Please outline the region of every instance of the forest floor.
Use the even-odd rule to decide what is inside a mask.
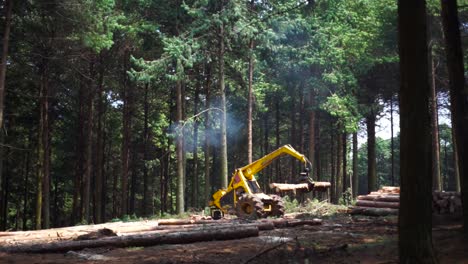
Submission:
[[[0,253],[0,263],[25,263],[29,264],[40,263],[158,263],[168,264],[173,263],[199,263],[214,264],[221,263],[225,264],[236,263],[398,263],[397,238],[397,217],[379,217],[351,216],[345,213],[340,213],[324,218],[322,225],[277,229],[266,231],[261,231],[259,236],[235,240],[204,242],[146,247],[85,249],[80,251],[70,251],[66,253],[24,254]],[[441,263],[468,263],[468,241],[463,239],[460,232],[460,221],[441,217],[434,219],[433,237],[436,253]]]

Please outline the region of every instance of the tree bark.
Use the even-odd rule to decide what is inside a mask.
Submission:
[[[251,39],[249,44],[249,48],[250,56],[249,54],[248,85],[248,105],[247,128],[248,150],[247,149],[248,155],[248,164],[252,163],[253,159],[253,152],[252,145],[253,137],[252,124],[253,102],[253,81],[254,61],[254,57],[253,53],[254,45],[254,41],[255,40]],[[253,5],[253,0],[252,2],[252,7]]]
[[[458,159],[462,201],[463,211],[463,221],[464,233],[468,238],[468,146],[468,138],[465,136],[468,135],[468,88],[465,83],[464,75],[463,54],[461,44],[461,39],[459,26],[457,0],[441,0],[442,6],[442,21],[445,40],[450,92],[451,110],[454,122],[452,126],[455,130],[455,135],[457,146]]]
[[[127,75],[129,55],[129,51],[126,49],[123,59],[123,66],[122,79],[123,77],[122,86],[123,84],[122,91],[123,106],[122,129],[123,129],[122,134],[121,161],[122,165],[121,178],[121,200],[119,216],[123,216],[128,214],[128,205],[129,201],[128,192],[128,180],[129,176],[130,156],[131,119],[130,100],[130,89]]]
[[[366,117],[367,133],[368,147],[367,151],[368,157],[368,193],[377,190],[377,184],[376,161],[376,149],[375,128],[376,118],[375,114],[372,109],[370,114]]]
[[[210,172],[211,164],[210,159],[211,155],[210,150],[210,138],[212,134],[210,123],[210,111],[206,111],[205,114],[205,118],[204,125],[205,123],[204,152],[204,160],[205,182],[205,186],[204,190],[205,198],[205,206],[208,206],[209,202],[211,198],[211,189]],[[207,110],[210,108],[211,92],[211,71],[212,67],[210,63],[207,68],[206,73],[206,78],[205,97],[206,95],[205,104],[205,109]]]
[[[104,108],[103,110],[104,90],[103,83],[104,77],[104,73],[103,56],[101,53],[99,56],[99,74],[97,82],[97,91],[96,114],[97,118],[96,123],[97,123],[96,134],[96,156],[95,183],[94,194],[95,200],[94,207],[95,217],[94,222],[99,223],[103,222],[103,216],[105,213],[105,205],[103,201],[104,185],[104,160],[105,146],[104,141],[103,120]]]
[[[395,186],[395,175],[394,151],[394,134],[393,123],[394,125],[393,116],[393,94],[390,98],[390,121],[391,139],[391,182],[392,186]]]
[[[354,132],[353,135],[353,158],[352,162],[353,164],[352,172],[353,170],[352,177],[352,187],[353,197],[356,197],[358,194],[358,190],[359,190],[358,186],[359,182],[358,167],[358,143],[357,132]]]
[[[432,160],[432,180],[433,190],[442,191],[442,183],[440,171],[440,159],[439,136],[437,103],[436,82],[436,67],[434,61],[434,57],[429,50],[429,60],[431,68],[431,83],[430,100],[431,122],[431,126]]]
[[[431,144],[429,102],[430,90],[428,69],[426,11],[426,5],[424,0],[407,1],[399,0],[398,5],[400,72],[401,79],[400,94],[400,125],[401,129],[400,158],[400,169],[401,185],[399,219],[399,251],[400,263],[437,263],[433,250],[432,241],[432,216],[431,158]]]
[[[316,175],[317,167],[316,161],[315,158],[315,150],[316,146],[315,137],[315,131],[316,127],[315,120],[315,112],[313,108],[312,108],[315,102],[315,98],[314,91],[311,89],[309,92],[309,112],[308,110],[309,118],[309,149],[308,158],[315,163],[312,167],[312,171],[309,173],[312,175],[313,179],[317,179]]]
[[[347,175],[347,140],[348,136],[346,132],[342,134],[342,141],[343,149],[342,147],[343,162],[342,181],[343,186],[342,191],[343,193],[346,192],[346,191],[350,185],[349,179]]]
[[[177,126],[176,133],[176,146],[177,168],[177,182],[176,205],[176,213],[181,215],[184,211],[184,196],[185,198],[184,190],[185,186],[184,163],[184,159],[183,144],[184,144],[182,123],[183,119],[182,94],[182,81],[177,79],[176,84],[176,122]],[[179,60],[177,62],[176,71],[179,75],[181,70],[181,63]]]
[[[85,168],[83,178],[84,189],[83,196],[83,209],[82,222],[90,223],[90,208],[91,186],[91,179],[93,168],[92,156],[93,136],[94,98],[94,94],[95,94],[93,81],[88,81],[87,95],[86,98],[87,98],[86,107],[87,105],[86,114],[87,114],[86,121],[86,138],[84,152],[85,150],[85,162],[84,166]],[[94,72],[94,57],[90,64],[90,76],[91,80],[93,80],[95,75]]]
[[[148,169],[147,162],[151,159],[149,158],[148,145],[150,144],[149,123],[149,83],[146,83],[144,90],[144,100],[143,104],[144,112],[144,120],[143,143],[143,163],[144,161],[143,168],[143,214],[146,216],[150,216],[154,214],[153,201],[153,186],[150,173],[149,174]]]
[[[219,67],[219,88],[221,99],[221,107],[222,111],[220,123],[221,129],[221,141],[220,148],[221,146],[220,161],[220,170],[221,184],[221,188],[227,188],[228,182],[228,171],[227,148],[227,119],[226,96],[224,76],[224,62],[225,46],[224,39],[225,35],[224,31],[226,25],[222,24],[219,29],[219,49],[218,53]]]
[[[198,209],[199,205],[199,168],[198,164],[199,160],[198,156],[199,138],[199,120],[195,119],[194,123],[193,134],[193,161],[192,176],[193,180],[192,189],[192,206]],[[199,102],[200,90],[202,86],[202,82],[200,79],[195,89],[194,100],[194,115],[197,115],[199,110]]]

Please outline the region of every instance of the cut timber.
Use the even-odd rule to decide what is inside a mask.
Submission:
[[[323,220],[319,219],[306,219],[302,220],[294,219],[274,219],[272,220],[262,220],[262,222],[269,223],[273,223],[275,228],[286,228],[299,226],[308,225],[321,225]]]
[[[397,202],[384,202],[374,201],[358,200],[356,203],[357,206],[365,207],[382,208],[389,208],[398,209],[399,207],[399,203]]]
[[[297,191],[299,190],[307,192],[312,191],[326,191],[330,188],[331,184],[328,182],[314,182],[314,184],[313,185],[308,183],[292,184],[278,183],[271,183],[270,186],[271,189],[275,190],[275,192],[293,191]]]
[[[400,191],[400,187],[390,186],[383,186],[380,191],[384,192],[385,193],[398,193],[399,195]]]
[[[299,190],[306,191],[310,191],[310,185],[306,183],[297,184],[293,184],[275,183],[271,183],[270,186],[270,188],[275,190],[276,192],[289,191],[295,191]]]
[[[364,200],[373,201],[390,202],[399,202],[399,195],[359,195],[357,198],[357,200]]]
[[[4,246],[0,248],[0,251],[7,252],[25,252],[34,253],[57,252],[64,252],[72,250],[80,250],[86,248],[109,247],[121,247],[150,246],[164,244],[181,244],[205,241],[239,239],[254,236],[258,236],[260,230],[255,226],[239,226],[235,228],[212,228],[200,230],[175,232],[162,234],[157,233],[153,234],[133,235],[117,237],[108,237],[96,240],[68,241],[53,242],[46,244],[35,244],[12,246]]]
[[[351,208],[351,214],[356,214],[372,216],[381,216],[394,215],[398,215],[398,209],[386,208],[378,208],[364,207],[356,206]]]

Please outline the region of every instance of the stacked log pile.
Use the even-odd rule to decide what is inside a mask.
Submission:
[[[436,191],[434,192],[433,193],[433,201],[432,205],[433,209],[433,213],[442,214],[450,214],[461,213],[462,211],[461,196],[459,192],[442,192]]]
[[[223,220],[163,219],[156,221],[144,221],[128,223],[122,222],[41,230],[20,232],[0,232],[0,252],[28,252],[32,253],[53,252],[63,252],[87,248],[106,247],[150,246],[164,244],[181,244],[205,241],[239,239],[259,235],[259,231],[281,228],[294,227],[302,225],[321,225],[321,219],[300,220],[296,219],[264,219],[260,221],[247,222],[240,220]]]
[[[397,215],[399,207],[399,195],[400,191],[399,187],[386,186],[379,190],[366,195],[361,195],[357,197],[356,206],[351,207],[350,214],[358,214],[376,216]],[[438,214],[449,214],[460,213],[462,209],[460,192],[445,192],[433,191],[432,202],[433,213]]]

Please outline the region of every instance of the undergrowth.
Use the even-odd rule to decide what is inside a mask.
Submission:
[[[342,204],[332,204],[325,200],[324,201],[320,201],[316,199],[311,200],[307,199],[305,202],[301,203],[295,199],[291,199],[290,197],[286,196],[282,198],[285,206],[286,213],[305,213],[315,217],[330,217],[347,210],[347,206]]]

